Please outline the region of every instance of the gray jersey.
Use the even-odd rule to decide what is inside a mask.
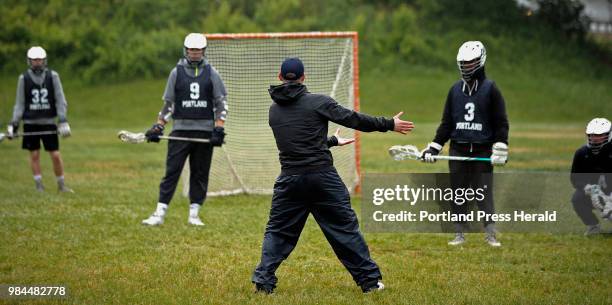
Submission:
[[[60,79],[59,74],[53,70],[45,69],[41,74],[36,74],[29,68],[27,72],[34,83],[41,85],[44,81],[46,73],[51,73],[55,95],[57,115],[60,121],[66,121],[67,104]],[[16,98],[11,124],[17,125],[22,119],[25,108],[24,75],[23,74],[19,76],[17,85]],[[41,118],[39,119],[29,119],[23,120],[25,124],[45,125],[46,124],[55,124],[55,118]]]
[[[212,120],[175,119],[173,125],[173,130],[192,130],[211,131],[214,126],[214,120],[226,120],[228,108],[226,99],[227,93],[223,82],[219,74],[215,68],[211,66],[211,79],[213,87],[213,107],[215,118],[216,119]],[[176,97],[175,94],[175,87],[177,75],[177,70],[175,66],[170,73],[163,96],[164,104],[159,114],[158,118],[167,121],[169,113],[172,111]],[[182,57],[176,65],[182,65],[189,76],[195,77],[195,68],[188,64],[186,60]],[[198,74],[202,73],[206,60],[204,60],[198,67]]]

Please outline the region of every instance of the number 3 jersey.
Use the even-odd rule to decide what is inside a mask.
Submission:
[[[23,118],[24,120],[37,119],[44,119],[53,118],[57,115],[55,95],[51,70],[47,70],[45,74],[42,83],[40,84],[35,83],[27,71],[23,75],[24,84],[25,109],[24,107]]]
[[[505,108],[505,104],[500,92],[493,81],[483,78],[477,81],[476,88],[470,92],[462,80],[455,83],[449,91],[442,120],[435,137],[434,142],[443,145],[449,139],[456,142],[463,143],[487,143],[502,142],[507,143],[508,139],[508,130],[509,126]]]

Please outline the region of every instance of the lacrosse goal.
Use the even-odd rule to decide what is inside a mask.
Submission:
[[[225,126],[227,135],[226,144],[219,148],[215,148],[209,181],[209,195],[225,195],[241,193],[258,194],[270,194],[276,177],[280,172],[278,153],[273,135],[268,123],[268,109],[272,102],[268,93],[269,85],[279,84],[278,75],[281,62],[288,57],[299,57],[305,65],[306,78],[305,83],[310,92],[330,95],[340,104],[350,109],[359,110],[358,49],[358,36],[356,32],[309,32],[302,33],[212,34],[206,34],[208,41],[206,52],[207,60],[217,69],[223,80],[228,93],[228,119]],[[355,145],[332,148],[334,163],[340,175],[351,192],[358,187],[360,179],[360,150],[359,133],[342,127],[341,135],[345,137],[356,137]],[[188,194],[188,173],[183,172],[183,194]],[[338,126],[330,122],[329,135],[333,134]]]

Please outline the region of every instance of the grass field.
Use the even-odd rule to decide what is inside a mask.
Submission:
[[[20,142],[0,143],[0,284],[61,284],[69,286],[70,296],[66,301],[34,300],[26,303],[115,304],[502,304],[610,304],[612,297],[610,257],[612,239],[603,237],[585,238],[581,235],[501,234],[502,249],[493,249],[486,245],[481,234],[471,234],[465,247],[452,248],[445,245],[450,236],[442,234],[365,234],[373,257],[381,266],[387,290],[379,294],[363,295],[337,260],[313,219],[309,220],[296,250],[278,271],[279,287],[275,296],[254,295],[250,275],[258,260],[270,200],[269,196],[235,196],[209,198],[203,210],[204,229],[187,226],[187,199],[176,196],[165,224],[158,228],[145,228],[139,224],[154,208],[165,155],[165,145],[124,145],[115,139],[117,129],[142,129],[151,123],[158,109],[165,79],[93,87],[65,84],[74,136],[62,142],[68,182],[76,194],[56,194],[49,157],[42,158],[44,180],[48,191],[43,194],[34,193],[26,153],[19,148]],[[605,81],[544,83],[544,91],[528,83],[501,77],[498,81],[507,99],[511,122],[511,161],[503,171],[568,171],[574,150],[584,142],[583,125],[594,115],[610,115],[612,95]],[[445,172],[446,164],[397,163],[390,160],[385,149],[392,145],[408,143],[422,146],[431,141],[448,87],[455,76],[443,73],[425,72],[418,77],[397,79],[393,86],[381,81],[382,74],[365,75],[362,81],[362,108],[367,112],[390,115],[403,109],[418,127],[407,137],[394,134],[363,134],[363,172]],[[0,84],[0,112],[6,121],[13,101],[15,80],[5,78]],[[580,92],[591,92],[593,99],[583,100]],[[0,304],[21,304],[27,302],[0,300]],[[353,200],[355,210],[359,211],[360,198]]]

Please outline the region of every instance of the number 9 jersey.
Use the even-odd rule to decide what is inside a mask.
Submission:
[[[207,63],[200,74],[193,77],[189,76],[182,65],[178,64],[176,68],[177,73],[175,87],[175,99],[173,119],[187,119],[214,120],[213,101],[214,101],[213,92],[213,85],[211,79],[211,66]]]

